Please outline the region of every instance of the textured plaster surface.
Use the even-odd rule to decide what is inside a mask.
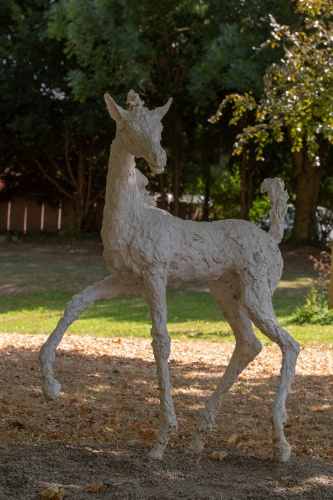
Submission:
[[[274,313],[271,299],[280,279],[283,264],[278,245],[283,235],[283,224],[288,196],[280,179],[265,179],[261,190],[268,193],[271,205],[271,227],[268,234],[249,222],[241,220],[227,220],[208,223],[181,220],[158,208],[146,189],[148,181],[135,167],[135,157],[144,157],[153,173],[161,174],[166,164],[166,154],[160,144],[162,128],[161,120],[170,107],[172,98],[163,106],[152,111],[145,108],[139,96],[132,91],[128,95],[129,110],[124,110],[106,93],[105,100],[110,115],[117,125],[116,136],[111,146],[106,191],[102,236],[104,247],[104,257],[111,276],[87,288],[72,298],[57,326],[42,348],[40,355],[44,395],[53,400],[62,388],[53,375],[55,351],[69,325],[96,301],[131,295],[146,296],[149,305],[152,323],[151,333],[160,394],[160,421],[156,444],[151,453],[152,457],[161,458],[171,436],[177,432],[177,421],[173,405],[168,366],[170,351],[170,340],[167,329],[166,285],[171,281],[203,280],[209,284],[211,292],[229,323],[235,335],[236,345],[230,362],[218,386],[208,401],[199,421],[190,449],[197,452],[202,450],[206,434],[211,431],[215,418],[228,391],[239,375],[261,350],[261,344],[254,334],[252,324],[281,348],[283,357],[279,387],[273,404],[272,414],[273,458],[278,461],[287,461],[291,450],[284,434],[284,425],[287,419],[285,400],[294,376],[299,346],[279,324]]]

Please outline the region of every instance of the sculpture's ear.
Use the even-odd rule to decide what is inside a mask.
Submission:
[[[118,122],[125,118],[127,111],[122,108],[116,104],[109,94],[106,93],[104,96],[105,101],[107,106],[107,108],[112,119]]]
[[[161,107],[156,108],[154,111],[155,116],[160,120],[161,120],[168,111],[170,107],[173,100],[171,97],[170,97],[165,105]]]

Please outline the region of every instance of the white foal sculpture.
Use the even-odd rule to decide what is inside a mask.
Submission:
[[[208,223],[181,220],[156,207],[145,188],[147,180],[135,167],[135,157],[144,157],[153,173],[162,173],[166,164],[166,154],[160,144],[162,128],[161,120],[171,105],[171,97],[164,106],[151,111],[144,107],[138,95],[131,91],[128,96],[129,110],[124,110],[106,93],[105,99],[109,113],[117,124],[116,136],[111,145],[102,232],[105,260],[112,276],[90,286],[72,298],[56,328],[42,347],[40,354],[44,395],[51,400],[58,395],[61,386],[53,377],[53,365],[56,349],[69,325],[96,301],[131,295],[146,296],[149,305],[152,322],[152,346],[156,362],[160,397],[160,423],[156,443],[151,453],[152,457],[161,458],[171,435],[177,433],[177,422],[172,400],[168,366],[170,351],[170,340],[167,329],[166,284],[176,280],[187,281],[197,279],[207,282],[213,295],[235,334],[236,344],[232,357],[218,386],[206,404],[197,426],[190,450],[201,451],[206,433],[210,431],[223,400],[238,376],[263,348],[253,332],[252,322],[269,338],[280,346],[283,356],[280,381],[272,410],[273,458],[278,461],[288,461],[291,449],[284,435],[284,424],[287,418],[285,400],[294,377],[299,345],[278,323],[273,310],[271,298],[280,280],[283,263],[278,246],[283,234],[283,224],[288,196],[280,179],[266,179],[262,186],[262,191],[267,191],[271,202],[271,228],[268,234],[245,220],[226,220]]]

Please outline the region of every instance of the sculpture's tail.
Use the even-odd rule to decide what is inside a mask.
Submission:
[[[287,205],[287,201],[289,197],[287,192],[284,188],[284,183],[281,179],[277,178],[270,179],[265,179],[261,185],[261,193],[267,192],[271,206],[270,214],[271,222],[271,226],[268,232],[274,239],[278,243],[280,243],[283,237],[284,231],[284,220],[288,209]]]

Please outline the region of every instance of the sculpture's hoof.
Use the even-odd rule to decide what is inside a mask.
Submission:
[[[42,389],[44,396],[47,400],[53,400],[57,398],[61,389],[61,384],[55,379],[53,379],[52,382],[44,382],[42,388]]]
[[[188,448],[188,451],[191,452],[197,453],[201,453],[204,449],[203,441],[199,437],[195,437],[191,442]]]
[[[282,442],[276,443],[273,446],[273,460],[277,462],[286,462],[290,458],[291,452],[291,448],[290,444],[286,441]]]
[[[155,460],[162,460],[165,448],[165,446],[160,444],[161,443],[157,443],[154,447],[149,454],[149,457]]]

